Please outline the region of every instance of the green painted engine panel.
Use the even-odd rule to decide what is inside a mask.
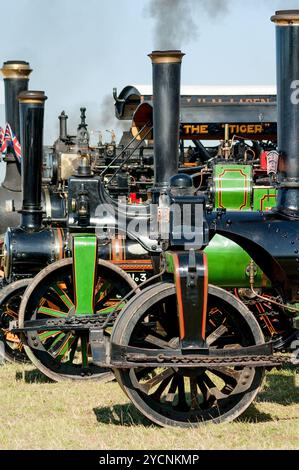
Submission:
[[[276,202],[276,189],[273,187],[260,186],[257,186],[253,187],[253,210],[268,211],[272,209],[275,206]]]
[[[209,283],[217,285],[221,287],[229,288],[238,287],[250,287],[249,282],[249,275],[248,270],[251,258],[245,251],[232,241],[220,235],[215,235],[208,246],[205,250],[208,259]],[[260,269],[256,266],[255,279],[255,287],[261,287],[269,284],[269,282]]]
[[[229,210],[251,210],[252,179],[252,165],[221,164],[217,164],[214,168],[214,180],[215,202],[215,208],[225,208]]]

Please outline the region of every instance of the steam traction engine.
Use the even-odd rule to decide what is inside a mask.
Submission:
[[[134,112],[132,134],[125,132],[118,146],[112,133],[111,142],[103,144],[101,135],[96,146],[91,146],[85,112],[86,108],[81,108],[81,120],[76,134],[70,136],[67,126],[68,117],[63,111],[59,117],[59,136],[52,147],[45,147],[34,168],[23,162],[24,170],[27,180],[24,184],[24,192],[42,184],[41,194],[42,224],[34,232],[23,223],[21,228],[8,230],[4,252],[5,276],[2,280],[4,287],[0,294],[0,313],[6,360],[28,360],[18,337],[7,330],[12,317],[17,318],[21,297],[32,277],[46,265],[58,259],[71,256],[71,251],[68,245],[67,215],[68,209],[68,180],[76,173],[81,161],[91,167],[90,173],[100,177],[105,187],[113,197],[117,196],[131,204],[148,198],[148,189],[152,186],[153,162],[152,141],[143,139],[152,135],[152,105],[143,102]],[[264,165],[261,161],[262,144],[268,148],[274,143],[263,143],[262,138],[276,140],[276,95],[259,94],[254,88],[249,95],[237,96],[197,97],[196,101],[202,103],[199,107],[186,107],[186,103],[193,103],[195,98],[181,97],[182,110],[181,117],[179,172],[189,172],[198,191],[207,193],[209,207],[226,207],[233,209],[251,210],[256,207],[269,209],[275,202],[275,188],[269,184]],[[217,234],[206,250],[213,275],[212,280],[215,284],[233,289],[244,298],[249,284],[250,258],[237,244]],[[148,253],[135,243],[127,243],[121,236],[101,247],[100,255],[127,271],[137,283],[152,275],[153,266]],[[18,93],[27,89],[29,64],[10,61],[4,64],[2,71],[7,78],[9,65],[10,77],[5,80],[7,121],[19,132]],[[10,220],[18,220],[22,202],[21,190],[15,194],[6,188],[13,171],[20,180],[20,163],[16,158],[13,148],[9,147],[9,163],[1,195],[6,212],[1,219],[4,231]],[[263,331],[272,337],[277,338],[286,325],[280,326],[282,317],[268,308],[249,298],[247,302],[255,312],[266,311],[268,315],[260,315]],[[225,131],[236,127],[243,133],[242,138],[249,137],[244,131],[255,130],[255,134],[249,134],[254,143],[255,151],[247,144],[229,139]],[[195,145],[191,153],[190,148],[182,154],[184,138],[189,138],[190,126]],[[199,138],[205,140],[220,138],[220,146],[204,148]],[[267,282],[261,271],[255,266],[255,285],[261,285]],[[237,256],[238,262],[234,268],[228,272],[225,268],[232,256]],[[52,244],[49,244],[44,228],[52,227]],[[209,132],[202,135],[193,133],[204,128]],[[261,116],[271,122],[257,124]],[[232,119],[237,120],[239,124],[232,124]],[[81,168],[82,177],[87,174]],[[77,205],[73,199],[70,206]],[[193,124],[184,124],[192,119]],[[37,249],[37,240],[39,240],[39,253]],[[231,124],[224,125],[223,119]],[[38,178],[34,177],[38,168]],[[77,181],[77,176],[69,181]],[[126,105],[131,108],[130,102]],[[93,374],[90,370],[88,376]]]
[[[255,287],[255,267],[251,262],[249,284],[252,295],[267,304],[277,305],[292,326],[292,333],[284,343],[285,349],[298,334],[296,316],[299,293],[298,282],[299,182],[298,143],[299,114],[297,101],[291,99],[294,81],[299,74],[299,12],[279,12],[271,19],[277,24],[278,146],[280,154],[277,204],[272,211],[245,211],[207,210],[205,194],[195,194],[191,178],[178,172],[180,66],[183,54],[179,51],[154,52],[150,55],[153,64],[155,181],[151,193],[151,203],[139,205],[116,204],[105,191],[100,179],[91,175],[89,166],[82,161],[77,176],[69,180],[68,227],[72,258],[52,263],[41,271],[30,284],[22,299],[18,323],[12,331],[21,333],[32,361],[48,374],[62,373],[66,375],[75,368],[77,345],[84,352],[79,370],[98,367],[98,377],[112,368],[123,390],[142,413],[158,424],[184,427],[209,421],[218,422],[234,419],[242,413],[254,399],[262,382],[264,368],[279,366],[291,358],[277,354],[280,346],[265,337],[257,320],[241,298],[211,283],[208,271],[209,260],[204,250],[217,234],[230,239],[247,252],[266,275],[276,296],[269,296]],[[132,285],[124,272],[111,263],[101,260],[101,250],[115,234],[114,227],[127,243],[136,243],[151,256],[157,268],[150,287]],[[32,165],[41,154],[40,126],[45,96],[40,92],[27,92],[20,96],[23,125],[22,144]],[[51,229],[41,229],[41,214],[39,193],[24,196],[21,225],[37,237],[51,237]],[[92,364],[87,363],[87,347],[91,348],[93,359]]]

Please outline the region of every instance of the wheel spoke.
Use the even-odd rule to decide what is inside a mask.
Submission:
[[[189,407],[186,400],[185,387],[184,377],[182,376],[178,376],[178,404],[176,408],[182,411],[186,411],[189,410]]]
[[[74,304],[65,291],[57,284],[51,287],[56,292],[60,299],[65,305],[68,309],[70,309],[74,307]]]
[[[60,363],[62,360],[66,355],[69,351],[75,339],[75,337],[71,334],[73,333],[68,333],[66,336],[64,343],[61,346],[56,355],[56,358]]]
[[[191,409],[199,409],[198,395],[197,386],[197,381],[195,377],[190,377],[190,386],[191,404]]]
[[[60,348],[63,341],[66,335],[66,333],[62,332],[60,332],[58,336],[55,338],[54,339],[47,349],[50,354],[55,357],[57,353],[57,352]]]
[[[223,367],[219,368],[215,367],[215,368],[210,369],[210,372],[221,378],[226,382],[232,384],[236,384],[240,377],[241,373],[241,371],[239,371],[232,369],[228,367]]]
[[[113,287],[109,281],[107,281],[103,283],[98,290],[95,295],[95,304],[96,304],[103,299],[111,289]],[[109,291],[108,290],[109,288]]]
[[[111,288],[97,303],[97,309],[99,305],[104,306],[107,301],[114,297],[117,293],[117,292],[114,286],[111,286]]]
[[[224,398],[227,396],[222,392],[223,388],[221,391],[219,389],[212,379],[208,376],[206,372],[203,375],[203,381],[207,388],[207,398],[209,401],[213,401],[213,399],[219,400],[218,399]]]
[[[206,342],[208,346],[211,346],[217,339],[228,331],[228,328],[224,325],[222,324],[215,330],[206,338]]]
[[[174,376],[172,375],[176,372],[171,368],[169,368],[157,374],[153,377],[145,382],[146,383],[139,384],[139,387],[144,393],[149,394],[151,389],[155,386],[169,377]]]
[[[41,342],[45,341],[47,339],[57,336],[60,332],[60,330],[53,330],[49,331],[45,331],[38,334],[39,338]]]
[[[150,395],[152,399],[154,399],[158,401],[160,401],[162,393],[164,392],[168,385],[171,380],[172,376],[168,376],[162,381],[155,392],[151,395]]]
[[[210,399],[209,401],[210,396],[208,388],[203,378],[203,376],[201,376],[197,378],[197,383],[200,390],[202,394],[203,398],[203,402],[199,404],[201,409],[205,409],[209,408],[210,404]]]
[[[43,314],[48,316],[57,317],[64,317],[66,316],[68,312],[62,312],[62,311],[46,307],[41,306],[37,309],[37,313],[39,314]]]
[[[13,318],[18,318],[18,313],[13,310],[12,309],[8,307],[4,312],[4,314],[9,316]]]
[[[166,340],[161,339],[156,336],[149,334],[151,335],[147,335],[144,339],[146,342],[154,345],[160,347],[158,348],[167,349],[173,349],[173,346],[170,345],[169,342],[165,341]]]
[[[176,373],[173,378],[167,394],[165,400],[168,403],[172,403],[175,397],[175,395],[178,385],[178,377]]]
[[[116,306],[108,306],[110,307],[105,307],[102,309],[96,311],[97,314],[108,314],[114,311]],[[122,307],[122,305],[120,305],[116,308],[119,309],[123,308]]]
[[[47,351],[59,362],[61,362],[64,357],[70,349],[71,346],[74,341],[75,338],[71,332],[67,333],[61,332],[56,332],[56,336],[50,347]],[[49,332],[44,332],[47,333],[51,333]]]

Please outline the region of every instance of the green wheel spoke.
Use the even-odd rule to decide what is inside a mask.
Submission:
[[[71,334],[73,333],[68,333],[66,336],[64,343],[62,345],[58,351],[56,355],[56,361],[57,359],[60,363],[62,360],[71,348],[71,347],[75,340],[75,337]]]
[[[97,314],[108,314],[112,312],[116,309],[116,306],[111,306],[113,307],[106,307],[102,309],[96,311]],[[126,304],[122,303],[124,304],[117,305],[117,310],[121,309]]]
[[[59,310],[54,309],[42,306],[41,306],[37,309],[37,313],[46,315],[56,317],[64,317],[69,313],[67,312],[63,312]]]
[[[100,299],[103,294],[107,295],[107,294],[112,287],[111,283],[109,281],[105,281],[98,291],[95,296],[95,303],[99,302]]]
[[[38,334],[40,341],[42,341],[42,342],[49,338],[57,336],[60,332],[59,330],[54,330],[50,331],[46,331]]]
[[[57,352],[61,346],[61,344],[67,333],[61,332],[54,340],[51,344],[49,348],[48,347],[48,352],[53,355],[56,356]]]
[[[65,291],[61,289],[58,285],[54,285],[56,286],[52,286],[53,289],[57,294],[63,303],[70,309],[75,306],[74,305],[74,304],[68,295],[67,295]]]
[[[106,302],[112,299],[117,293],[117,292],[113,285],[112,288],[113,289],[108,290],[110,291],[106,293],[103,298],[99,301],[98,302],[97,308],[101,307],[99,306],[104,306]]]

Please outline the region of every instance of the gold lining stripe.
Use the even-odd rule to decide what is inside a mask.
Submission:
[[[46,100],[42,99],[35,99],[27,98],[29,99],[25,98],[19,98],[19,102],[21,103],[36,104],[41,104]]]

